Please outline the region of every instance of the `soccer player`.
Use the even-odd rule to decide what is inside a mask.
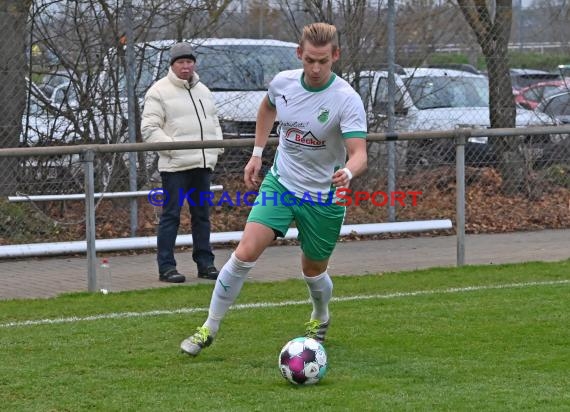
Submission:
[[[330,323],[329,304],[332,294],[333,284],[327,270],[329,259],[335,247],[345,215],[345,207],[332,200],[335,188],[348,187],[350,180],[364,172],[367,166],[366,136],[367,132],[366,114],[360,97],[347,82],[332,72],[332,65],[341,57],[336,27],[325,23],[314,23],[304,27],[297,51],[298,58],[302,61],[303,69],[282,71],[271,81],[268,91],[258,110],[255,140],[252,156],[244,170],[244,180],[248,188],[258,188],[260,181],[259,174],[262,164],[261,155],[275,121],[279,120],[279,144],[272,167],[263,180],[238,246],[221,270],[212,294],[208,317],[195,333],[181,343],[181,351],[194,356],[211,344],[229,307],[235,302],[249,272],[263,252],[277,237],[283,237],[294,220],[302,252],[301,261],[302,272],[312,301],[312,312],[306,325],[305,335],[323,342]]]

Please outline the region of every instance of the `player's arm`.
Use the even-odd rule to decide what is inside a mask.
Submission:
[[[277,113],[275,107],[270,101],[267,95],[265,96],[259,107],[257,117],[256,124],[254,150],[251,157],[244,170],[244,180],[248,189],[257,188],[260,183],[259,173],[262,165],[262,152],[267,142],[275,121]]]
[[[351,179],[364,173],[367,168],[367,146],[365,138],[348,138],[344,140],[347,151],[348,159],[344,168],[336,171],[333,176],[332,182],[335,187],[348,187],[349,183]]]

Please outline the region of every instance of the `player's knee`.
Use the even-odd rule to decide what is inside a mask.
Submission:
[[[303,274],[308,277],[313,277],[318,276],[323,273],[327,271],[328,263],[328,259],[319,261],[310,260],[304,257],[302,265]]]
[[[246,263],[255,263],[266,248],[252,242],[240,242],[234,253],[235,257],[240,261]]]
[[[303,269],[303,275],[306,277],[316,277],[326,272],[326,266],[324,269],[318,268],[320,269],[310,269],[312,268]]]
[[[233,260],[235,265],[239,267],[249,267],[255,265],[257,258],[254,254],[250,253],[247,253],[247,251],[241,250],[240,251],[239,248],[233,253]]]
[[[230,257],[230,258],[222,271],[226,268],[230,274],[234,276],[246,278],[249,272],[255,265],[256,261],[245,261],[239,258],[236,254],[234,251]]]

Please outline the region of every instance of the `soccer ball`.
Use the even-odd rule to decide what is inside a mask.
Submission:
[[[279,355],[279,366],[282,376],[291,383],[297,385],[308,385],[315,384],[323,378],[327,370],[327,355],[324,348],[319,342],[314,339],[305,337],[297,337],[288,342],[282,349]]]

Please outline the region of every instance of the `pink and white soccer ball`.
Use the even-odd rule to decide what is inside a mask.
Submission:
[[[327,355],[325,349],[319,342],[314,339],[305,337],[297,337],[288,342],[282,349],[279,355],[279,366],[282,376],[291,383],[297,385],[308,385],[315,384],[321,380],[325,375],[327,370]]]

